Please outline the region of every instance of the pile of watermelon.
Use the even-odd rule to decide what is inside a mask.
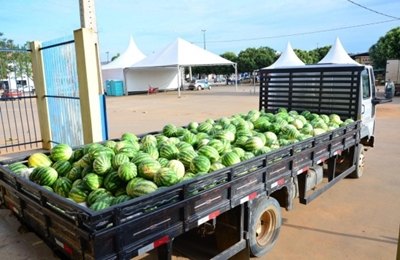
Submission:
[[[74,150],[68,144],[59,144],[53,147],[48,155],[43,153],[34,153],[29,157],[27,162],[19,162],[8,165],[9,169],[16,174],[23,176],[51,191],[97,211],[155,191],[161,187],[167,187],[241,162],[284,146],[289,145],[326,132],[352,122],[352,118],[344,121],[336,114],[327,115],[311,113],[307,111],[299,112],[280,109],[274,113],[252,110],[244,114],[237,114],[230,117],[224,117],[217,120],[208,119],[203,122],[191,122],[185,127],[178,127],[172,124],[165,125],[159,134],[149,134],[139,137],[132,133],[124,133],[119,140],[109,140],[103,143],[93,143]]]

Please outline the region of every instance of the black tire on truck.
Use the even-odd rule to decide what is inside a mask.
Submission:
[[[359,144],[357,154],[355,154],[355,155],[357,159],[357,163],[356,168],[353,172],[348,175],[351,178],[361,178],[363,174],[365,162],[365,153],[364,146],[361,144]]]
[[[260,257],[268,252],[272,249],[278,238],[282,221],[281,216],[281,209],[279,204],[277,200],[273,198],[262,197],[258,199],[251,205],[251,211],[249,223],[249,246],[251,255],[256,257]]]

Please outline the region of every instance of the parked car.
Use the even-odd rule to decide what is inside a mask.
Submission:
[[[199,79],[201,80],[194,80],[189,84],[188,89],[191,90],[200,90],[207,89],[211,90],[211,86],[209,85],[208,81],[204,79]]]
[[[9,100],[20,98],[19,99],[23,96],[23,93],[21,91],[15,90],[4,90],[4,91],[1,96],[2,99]]]

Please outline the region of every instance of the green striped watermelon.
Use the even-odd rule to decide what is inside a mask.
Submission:
[[[56,161],[52,166],[52,168],[53,168],[57,171],[59,176],[63,177],[64,176],[72,169],[72,165],[69,161],[65,160],[58,160],[60,161]]]
[[[93,161],[93,168],[94,172],[100,175],[103,175],[108,172],[111,168],[111,159],[107,155],[101,154]]]
[[[191,162],[190,165],[190,169],[192,172],[196,174],[201,173],[206,173],[210,170],[211,164],[210,160],[205,156],[201,155],[197,155],[199,156],[194,157]]]
[[[22,172],[28,169],[28,167],[24,164],[20,162],[17,162],[13,163],[9,165],[8,164],[8,169],[14,173],[18,175]]]
[[[103,182],[103,177],[100,176],[94,173],[89,173],[82,179],[86,186],[91,190],[95,190],[101,187]]]
[[[199,155],[193,150],[185,150],[181,152],[180,151],[178,158],[184,165],[186,168],[190,168],[190,164],[193,158]]]
[[[110,171],[104,178],[103,183],[103,187],[105,188],[112,193],[113,193],[120,187],[124,185],[124,183],[123,181],[119,176],[117,171]]]
[[[213,147],[209,145],[206,145],[202,147],[197,151],[199,155],[201,155],[205,156],[209,159],[211,163],[218,161],[220,157],[219,152]]]
[[[177,136],[177,127],[175,125],[171,124],[166,124],[163,128],[162,132],[165,136],[169,137],[173,137]]]
[[[129,199],[133,199],[131,197],[125,194],[117,196],[116,195],[112,202],[111,205],[114,205],[122,203],[131,200]]]
[[[178,176],[175,170],[172,169],[167,167],[163,167],[158,170],[154,177],[154,181],[157,186],[171,186],[179,182],[182,177],[178,177]]]
[[[239,156],[236,152],[230,151],[231,152],[226,152],[226,153],[222,155],[221,159],[221,163],[227,167],[238,163],[241,161]]]
[[[30,180],[40,185],[45,186],[52,186],[57,179],[58,178],[58,174],[56,170],[48,166],[40,166],[35,168],[29,176]]]
[[[97,189],[92,191],[87,195],[86,202],[88,206],[89,206],[96,202],[97,200],[98,199],[105,194],[108,194],[106,195],[111,196],[111,193],[107,190],[104,188],[99,188]]]
[[[180,179],[184,176],[185,172],[185,167],[183,163],[181,161],[177,160],[170,160],[168,164],[167,163],[167,167],[173,170],[176,174],[178,178],[179,179]]]
[[[153,192],[157,190],[158,186],[153,182],[152,181],[137,177],[128,182],[127,186],[126,187],[126,194],[132,197],[136,197],[148,194]]]
[[[120,179],[126,182],[137,176],[137,167],[134,163],[130,162],[128,162],[119,166],[118,171],[118,175]]]
[[[85,202],[88,195],[88,191],[81,186],[83,185],[77,185],[72,187],[68,194],[68,198],[69,198],[76,202],[76,203],[80,203]]]
[[[71,147],[67,144],[58,144],[52,148],[50,152],[51,156],[51,159],[54,161],[65,160],[69,160],[71,157],[73,153],[73,151]]]
[[[72,187],[72,181],[65,177],[59,177],[54,183],[52,187],[54,191],[54,192],[63,197],[68,197],[70,191]]]
[[[149,180],[153,180],[154,176],[156,173],[161,167],[160,163],[156,160],[152,159],[148,159],[143,161],[137,166],[138,174],[138,176]]]
[[[121,165],[130,161],[130,159],[127,154],[123,153],[118,153],[112,158],[111,162],[113,169],[117,170],[119,167]]]
[[[121,140],[123,140],[131,142],[131,143],[138,142],[139,138],[133,133],[128,132],[124,133],[123,133],[121,137]]]
[[[177,159],[179,154],[179,149],[175,146],[177,145],[169,144],[165,144],[161,146],[159,150],[160,156],[161,157],[171,160],[172,159]]]

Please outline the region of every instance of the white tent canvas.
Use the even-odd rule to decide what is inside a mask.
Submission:
[[[203,49],[180,38],[179,38],[162,49],[161,51],[149,56],[144,59],[125,69],[125,77],[128,92],[142,91],[147,90],[148,85],[151,85],[160,89],[178,89],[182,82],[180,71],[182,67],[195,66],[222,65],[230,65],[235,66],[236,64],[213,53]],[[153,82],[164,83],[159,85]],[[167,78],[171,80],[170,82],[166,82]]]
[[[274,63],[267,67],[268,69],[281,67],[296,66],[301,66],[305,65],[303,61],[302,62],[295,53],[290,43],[291,42],[288,42],[286,48],[281,54],[280,56]]]
[[[117,58],[111,62],[107,64],[102,66],[102,78],[104,83],[107,80],[120,80],[124,81],[124,76],[123,69],[127,67],[131,66],[137,62],[147,57],[139,50],[132,37],[130,37],[129,45],[125,51]]]
[[[343,64],[360,65],[359,63],[352,59],[344,48],[339,38],[336,38],[336,40],[334,44],[330,49],[326,55],[322,60],[317,63],[319,64]]]

